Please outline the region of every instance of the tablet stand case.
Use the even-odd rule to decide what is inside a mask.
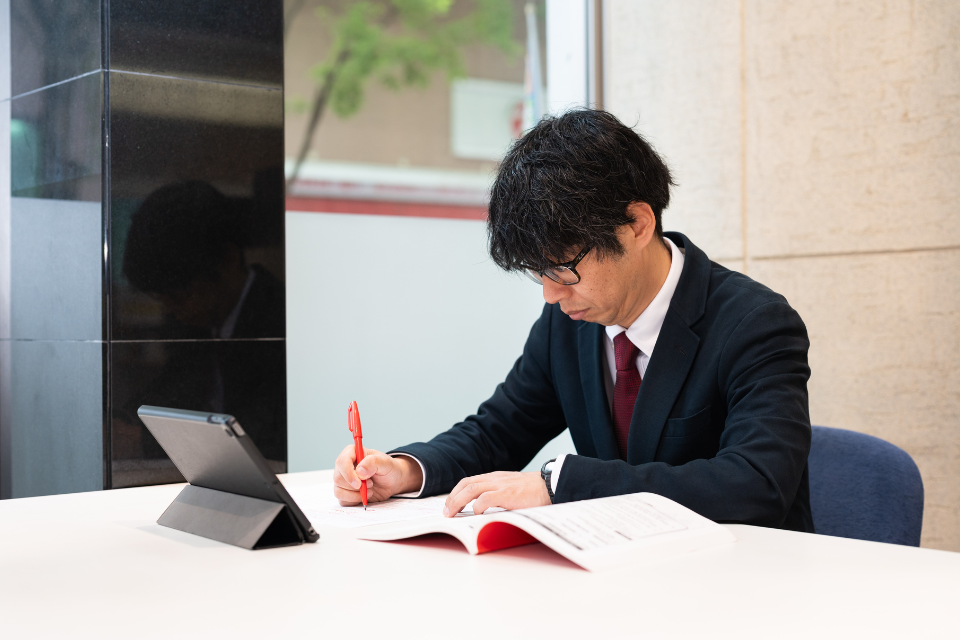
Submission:
[[[248,549],[258,549],[303,544],[303,536],[286,504],[191,485],[187,485],[156,522],[164,526]]]

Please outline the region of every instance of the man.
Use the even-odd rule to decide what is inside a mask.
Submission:
[[[155,343],[153,356],[154,372],[144,372],[143,379],[121,376],[116,379],[115,400],[119,408],[117,426],[119,456],[161,458],[166,455],[136,416],[136,409],[143,404],[234,414],[275,469],[283,471],[286,454],[285,355],[282,343],[266,340],[285,336],[285,286],[260,264],[247,264],[239,201],[232,201],[207,182],[191,181],[163,186],[149,195],[132,217],[123,255],[123,274],[133,287],[157,300],[165,318],[157,332],[169,340]]]
[[[161,331],[162,337],[207,339],[281,337],[285,335],[284,285],[260,264],[247,264],[239,203],[229,199],[208,183],[199,180],[162,186],[147,197],[132,217],[124,249],[123,274],[135,288],[151,296],[160,303],[166,320]]]
[[[664,495],[713,520],[813,531],[806,464],[811,438],[807,392],[809,343],[803,322],[783,297],[746,277],[715,264],[682,233],[662,234],[661,215],[669,203],[670,171],[654,151],[639,135],[604,111],[580,110],[541,121],[512,147],[500,167],[492,192],[488,223],[491,257],[504,270],[523,271],[542,284],[546,304],[512,372],[474,415],[426,443],[415,443],[386,454],[370,450],[356,470],[352,446],[345,449],[336,460],[334,493],[342,504],[357,504],[361,480],[367,483],[369,500],[378,501],[396,495],[425,496],[449,492],[443,513],[452,517],[473,499],[475,514],[493,507],[512,509],[643,491]],[[519,473],[541,447],[567,428],[578,451],[546,464],[540,473]]]

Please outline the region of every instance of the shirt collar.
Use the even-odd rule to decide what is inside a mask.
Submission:
[[[616,336],[625,331],[629,340],[648,357],[651,357],[672,298],[676,289],[683,268],[684,256],[680,250],[670,239],[665,237],[664,241],[671,250],[671,265],[666,279],[660,290],[648,306],[628,329],[618,325],[614,325],[605,327],[608,338],[612,341]]]

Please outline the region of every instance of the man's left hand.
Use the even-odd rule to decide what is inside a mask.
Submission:
[[[498,507],[509,510],[552,504],[545,483],[539,472],[495,472],[466,478],[457,484],[446,499],[443,514],[448,517],[452,517],[459,513],[470,501],[475,500],[472,511],[476,514],[481,514],[491,507]]]

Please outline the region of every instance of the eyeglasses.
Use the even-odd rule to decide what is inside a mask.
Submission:
[[[579,283],[581,279],[580,274],[575,270],[577,266],[593,247],[586,247],[572,260],[562,264],[555,265],[541,271],[528,267],[524,267],[524,273],[530,280],[542,285],[543,283],[542,277],[545,276],[556,283],[564,285],[571,285]]]

